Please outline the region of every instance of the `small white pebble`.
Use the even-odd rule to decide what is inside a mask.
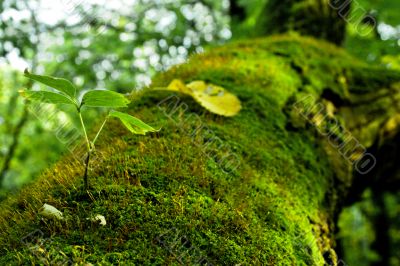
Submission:
[[[59,220],[64,220],[62,212],[58,210],[58,209],[53,206],[48,204],[44,204],[39,210],[39,214],[47,218],[51,218],[51,219],[55,218]]]
[[[90,220],[95,221],[99,221],[99,224],[103,226],[107,225],[106,224],[106,220],[104,216],[102,215],[98,215],[100,214],[96,215],[93,219]]]

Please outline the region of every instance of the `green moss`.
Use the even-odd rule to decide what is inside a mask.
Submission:
[[[154,125],[162,125],[162,130],[158,133],[143,137],[130,135],[117,123],[110,122],[98,148],[102,159],[91,172],[92,189],[87,193],[81,192],[82,165],[69,156],[47,171],[33,184],[1,204],[0,217],[0,264],[27,264],[69,259],[75,263],[112,264],[165,265],[194,264],[202,260],[212,264],[319,265],[336,261],[332,236],[334,229],[332,219],[338,199],[338,193],[333,185],[337,180],[333,160],[342,160],[338,154],[328,155],[316,130],[293,126],[295,117],[290,116],[293,101],[303,95],[311,94],[318,98],[328,87],[343,99],[350,94],[347,80],[353,78],[353,70],[363,65],[332,45],[311,39],[291,36],[278,36],[270,38],[236,43],[195,56],[186,64],[175,67],[155,78],[152,87],[167,86],[172,79],[179,78],[187,82],[200,79],[225,87],[242,99],[243,110],[233,118],[218,117],[205,111],[192,100],[181,95],[167,99],[173,94],[149,89],[131,97],[135,100],[129,110]],[[52,204],[64,213],[66,220],[58,222],[43,220],[36,213],[43,203]],[[86,219],[95,213],[106,216],[107,226],[101,227]],[[19,241],[28,234],[39,229],[41,234],[26,245]],[[177,108],[173,109],[174,99],[178,99]]]

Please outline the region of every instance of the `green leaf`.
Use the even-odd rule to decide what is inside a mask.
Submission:
[[[122,107],[126,107],[129,102],[129,100],[123,95],[119,93],[107,90],[92,90],[84,94],[82,101],[82,106],[84,105],[90,107],[110,107],[115,108]]]
[[[139,119],[132,116],[128,114],[112,110],[109,115],[110,116],[119,118],[123,124],[127,127],[128,130],[134,134],[137,134],[144,135],[148,132],[156,132],[160,130],[160,129],[157,130],[150,126],[145,123]]]
[[[67,95],[72,98],[75,98],[76,91],[76,87],[69,81],[65,79],[52,77],[50,76],[45,76],[32,74],[25,70],[24,75],[25,76],[33,80],[37,81],[41,83],[57,90]]]
[[[52,92],[44,91],[34,91],[20,90],[19,93],[25,98],[29,100],[36,101],[44,103],[57,104],[67,104],[76,105],[74,101],[73,101],[68,97],[62,94]]]

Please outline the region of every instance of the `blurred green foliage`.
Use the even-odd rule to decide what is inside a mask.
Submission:
[[[343,259],[347,265],[369,265],[377,263],[373,265],[384,265],[379,262],[381,256],[374,249],[375,245],[386,246],[385,243],[379,243],[379,235],[387,235],[389,239],[387,244],[388,264],[394,266],[400,265],[400,257],[398,253],[400,249],[400,197],[399,193],[391,193],[385,192],[384,194],[374,195],[371,190],[367,190],[363,195],[361,201],[347,208],[341,213],[338,226],[341,231],[337,237],[342,249]],[[384,221],[385,227],[378,226],[374,223]],[[382,197],[382,204],[377,204],[380,200],[376,197]]]
[[[399,64],[399,57],[394,57],[400,53],[400,27],[399,2],[396,0],[360,0],[356,1],[352,1],[352,10],[349,21],[348,30],[345,46],[349,52],[359,57],[372,63],[389,65],[389,67]],[[360,31],[362,23],[366,27],[364,31]],[[386,58],[385,61],[381,59]],[[388,57],[384,56],[391,55]]]
[[[7,173],[7,178],[5,184],[6,189],[14,189],[29,181],[37,174],[51,163],[55,161],[63,150],[62,146],[55,136],[54,132],[47,130],[51,125],[57,117],[52,121],[47,121],[47,124],[42,124],[32,116],[26,123],[20,136],[18,148],[12,160],[10,169]],[[13,140],[14,130],[23,112],[22,105],[22,99],[19,97],[17,89],[23,87],[25,81],[19,71],[2,68],[0,72],[0,141],[1,155],[4,156],[7,152]]]

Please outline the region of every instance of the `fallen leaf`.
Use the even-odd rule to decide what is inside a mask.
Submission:
[[[241,103],[239,99],[233,94],[229,92],[222,87],[209,83],[202,81],[194,81],[190,83],[185,85],[181,80],[176,79],[171,82],[167,88],[172,91],[177,91],[182,93],[187,94],[194,98],[199,104],[211,112],[219,115],[226,116],[230,117],[236,115],[241,109]]]
[[[179,79],[175,79],[167,86],[168,90],[181,92],[182,93],[189,94],[189,95],[191,94],[191,90],[187,88],[185,84],[180,80]]]

